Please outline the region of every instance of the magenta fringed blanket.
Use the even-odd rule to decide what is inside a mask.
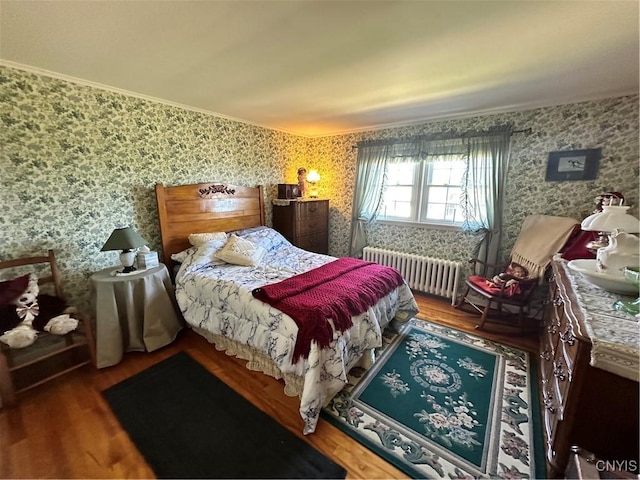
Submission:
[[[299,330],[292,361],[296,362],[300,357],[307,358],[310,351],[311,342],[315,340],[322,349],[332,342],[334,330],[328,320],[332,320],[335,330],[343,333],[352,326],[352,316],[361,314],[403,283],[403,277],[396,269],[348,257],[344,257],[312,270],[277,283],[254,289],[252,293],[254,297],[267,303],[290,316],[296,323]]]

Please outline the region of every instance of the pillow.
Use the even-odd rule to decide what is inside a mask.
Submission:
[[[205,242],[203,242],[197,246],[193,246],[185,250],[171,255],[172,260],[177,263],[185,263],[189,257],[194,257],[198,262],[202,261],[205,256],[210,252],[210,260],[215,261],[212,255],[214,253],[225,244],[226,236],[225,239],[212,240]],[[213,252],[209,251],[213,249]],[[219,260],[218,263],[222,263]]]
[[[198,246],[206,242],[213,240],[226,240],[228,235],[224,232],[209,232],[207,233],[194,233],[189,235],[188,239],[191,245]]]
[[[238,235],[247,240],[249,240],[263,247],[268,252],[273,251],[284,246],[291,246],[291,244],[284,236],[274,229],[266,227],[262,227],[258,230],[252,231],[243,235]]]
[[[198,248],[193,246],[189,248],[180,252],[172,254],[171,256],[171,260],[178,263],[184,263],[184,262],[188,256],[194,253],[197,249]]]
[[[255,227],[251,227],[231,232],[233,234],[240,237],[244,237],[249,234],[255,232],[269,228],[270,227],[264,226],[257,226]]]
[[[0,282],[0,305],[8,305],[13,304],[16,299],[26,290],[29,282],[29,274],[6,281]]]
[[[212,240],[205,242],[198,246],[192,256],[190,264],[192,266],[203,264],[209,264],[218,265],[226,263],[216,257],[216,253],[220,251],[223,248],[227,241],[226,236],[225,239]]]
[[[232,235],[221,250],[217,252],[214,256],[219,259],[227,262],[233,264],[245,266],[254,266],[260,263],[266,254],[266,250],[262,247],[250,241],[240,237]]]

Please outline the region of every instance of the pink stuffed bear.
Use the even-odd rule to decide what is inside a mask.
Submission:
[[[6,344],[11,348],[24,348],[34,343],[39,332],[47,332],[59,335],[63,335],[77,328],[78,320],[70,317],[74,310],[67,306],[66,302],[57,297],[45,294],[39,295],[38,279],[35,275],[31,274],[0,283],[0,341]]]

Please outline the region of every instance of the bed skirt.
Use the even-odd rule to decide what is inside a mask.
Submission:
[[[301,397],[304,381],[303,377],[292,374],[287,374],[282,372],[271,358],[256,349],[246,345],[238,343],[220,335],[214,334],[204,329],[194,326],[187,326],[203,337],[209,342],[213,344],[218,351],[224,351],[227,355],[236,357],[247,361],[245,366],[248,370],[261,372],[278,380],[283,379],[285,384],[284,392],[287,396],[294,397]],[[351,368],[355,366],[361,366],[367,368],[375,361],[375,353],[374,349],[368,349],[362,356]],[[331,398],[326,400],[325,405],[329,403]]]
[[[220,335],[214,334],[204,329],[194,326],[188,326],[190,328],[213,344],[218,351],[224,351],[227,355],[236,357],[247,361],[246,367],[248,370],[257,371],[264,373],[279,380],[283,379],[285,383],[284,393],[288,396],[294,397],[296,396],[300,397],[303,389],[303,378],[296,375],[283,373],[271,358],[257,350],[249,346],[241,344]]]

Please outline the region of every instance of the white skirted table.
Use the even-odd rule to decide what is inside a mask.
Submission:
[[[98,272],[91,276],[92,303],[95,311],[96,327],[96,364],[99,369],[117,364],[122,360],[124,352],[133,351],[154,351],[172,342],[183,327],[183,322],[176,312],[173,296],[173,289],[168,271],[165,264],[126,275],[115,275],[116,267],[109,268]]]

